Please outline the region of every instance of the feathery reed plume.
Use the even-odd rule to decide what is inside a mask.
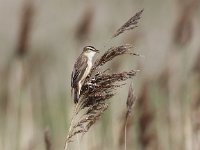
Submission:
[[[123,25],[119,28],[113,36],[113,38],[119,36],[121,34],[126,31],[131,30],[137,27],[138,22],[141,17],[141,15],[143,11],[143,8],[142,10],[138,12],[131,18]]]
[[[193,91],[193,95],[192,108],[192,129],[193,143],[192,141],[193,149],[195,150],[199,150],[200,148],[200,118],[199,120],[200,112],[200,81],[200,48],[198,54],[198,55],[196,59],[192,68],[193,73],[195,73],[195,85],[197,86],[193,86],[192,91]]]
[[[200,137],[199,139],[200,135],[200,121],[199,117],[200,113],[200,93],[197,93],[194,98],[194,101],[192,105],[192,120],[193,132],[192,130],[193,134],[193,146],[195,150],[196,150],[200,149]],[[196,88],[198,88],[198,92],[200,90],[200,86]],[[198,82],[200,83],[200,78],[197,80],[199,80]]]
[[[179,18],[175,27],[174,38],[174,42],[179,45],[186,45],[191,40],[193,32],[193,13],[197,5],[198,1],[199,0],[192,0],[184,3],[183,2],[182,1],[178,3],[178,6],[181,6],[181,13]],[[183,3],[183,4],[184,5],[180,5],[180,3]]]
[[[122,45],[117,47],[112,47],[106,51],[102,57],[95,62],[93,67],[91,73],[99,67],[104,65],[106,62],[110,61],[117,56],[119,56],[125,54],[140,56],[139,54],[131,52],[130,49],[134,47],[133,46],[129,44],[124,44],[126,45]]]
[[[155,132],[152,130],[151,125],[153,121],[154,117],[154,114],[151,108],[150,107],[148,96],[148,82],[144,82],[142,87],[140,96],[138,98],[138,103],[137,107],[139,111],[139,141],[140,145],[143,150],[151,148],[155,150],[157,145],[154,145],[157,141]]]
[[[28,67],[27,69],[26,64],[23,60],[23,57],[27,56],[28,50],[27,46],[30,39],[30,32],[32,21],[33,14],[34,10],[33,3],[31,0],[27,1],[24,1],[23,7],[22,9],[23,13],[21,17],[21,21],[18,39],[16,47],[14,51],[14,53],[10,59],[9,63],[8,61],[6,72],[8,71],[7,76],[7,81],[6,90],[7,96],[6,116],[6,120],[4,121],[5,125],[5,136],[4,134],[5,140],[5,147],[7,147],[7,149],[16,149],[17,144],[19,146],[23,143],[15,139],[20,135],[22,138],[26,132],[27,131],[25,126],[24,125],[25,129],[21,130],[21,121],[28,118],[29,120],[26,121],[30,121],[32,118],[31,109],[29,112],[26,116],[27,118],[22,119],[22,112],[23,108],[25,105],[21,105],[21,97],[18,95],[27,95],[22,92],[22,91],[25,86],[26,81],[27,77]],[[30,105],[26,105],[27,111],[30,108],[31,104]],[[28,124],[25,124],[31,128],[33,127]],[[29,95],[26,101],[26,102],[29,101]],[[15,120],[13,123],[13,118],[15,118]],[[10,141],[12,141],[12,144],[10,144]]]
[[[125,150],[126,150],[127,132],[127,126],[129,129],[130,125],[130,121],[129,118],[131,114],[132,110],[137,98],[134,93],[133,86],[131,82],[129,89],[128,95],[126,103],[126,112],[124,117],[123,117],[124,119],[122,127],[120,133],[119,144],[120,146],[124,145],[125,146]]]
[[[184,11],[182,15],[178,21],[176,26],[175,29],[174,42],[178,44],[179,45],[183,45],[187,44],[190,40],[192,36],[193,30],[191,19],[191,18],[187,11]]]
[[[29,42],[31,28],[33,15],[34,13],[34,9],[33,4],[31,0],[28,0],[25,4],[23,9],[23,13],[21,25],[19,38],[18,45],[16,51],[16,55],[18,56],[22,56],[22,57],[27,53],[28,47],[28,40]]]
[[[167,86],[169,81],[170,75],[168,66],[166,66],[162,71],[158,77],[157,81],[158,81],[161,88],[166,91],[166,93],[170,92],[168,91],[168,87]]]
[[[136,100],[136,96],[134,94],[132,82],[129,88],[129,91],[126,104],[127,108],[126,119],[127,121],[129,116],[130,116],[131,112]]]
[[[196,59],[192,68],[192,71],[196,73],[199,73],[200,75],[200,48],[198,54],[198,55]]]
[[[47,128],[44,133],[44,139],[46,150],[52,150],[52,142],[50,132],[51,131]]]
[[[94,16],[94,8],[91,6],[87,6],[86,10],[83,15],[82,19],[78,25],[75,35],[75,37],[80,41],[84,41],[82,40],[88,39],[90,31]]]
[[[121,55],[126,53],[131,55],[134,54],[128,51],[132,47],[125,45],[123,45],[118,47],[114,47],[105,52],[101,57],[101,58],[96,60],[90,74],[84,83],[82,87],[82,89],[79,101],[76,106],[75,109],[74,115],[71,122],[66,142],[65,150],[67,149],[69,141],[70,142],[71,142],[73,137],[78,134],[82,133],[82,135],[88,131],[92,125],[94,125],[96,122],[102,115],[104,111],[108,108],[109,104],[108,105],[108,100],[115,95],[114,91],[119,87],[125,84],[121,83],[131,78],[136,75],[136,71],[132,70],[127,72],[116,73],[110,74],[105,72],[107,71],[100,72],[99,67],[110,61],[117,56]],[[78,115],[81,113],[82,111],[82,115]]]
[[[28,53],[28,49],[27,46],[30,38],[30,28],[32,19],[33,7],[33,3],[30,2],[32,1],[24,1],[23,7],[22,9],[23,13],[21,17],[21,21],[18,39],[16,47],[14,51],[14,53],[11,57],[7,65],[7,67],[5,71],[7,75],[7,79],[6,83],[7,85],[5,86],[7,102],[5,112],[5,116],[4,127],[5,132],[4,136],[5,146],[8,149],[16,149],[17,144],[19,147],[23,144],[20,140],[16,140],[17,136],[23,137],[26,132],[26,130],[28,125],[31,129],[30,123],[26,124],[27,126],[22,126],[26,128],[22,130],[21,129],[21,122],[24,118],[22,120],[22,112],[23,108],[25,105],[21,105],[21,98],[19,95],[23,94],[26,95],[22,91],[25,86],[27,77],[27,68],[25,63],[23,59],[26,55]],[[31,110],[30,109],[30,113],[26,115],[26,118],[31,119],[26,121],[30,121],[32,118]],[[27,111],[30,108],[31,104],[30,105],[26,105]],[[28,97],[26,102],[29,101],[29,97]],[[12,118],[16,118],[15,119],[14,123]],[[10,144],[10,141],[12,141],[12,144]]]

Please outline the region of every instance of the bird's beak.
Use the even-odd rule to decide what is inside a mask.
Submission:
[[[100,51],[96,49],[96,52],[99,53],[100,53]]]

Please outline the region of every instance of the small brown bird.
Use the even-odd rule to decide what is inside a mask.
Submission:
[[[93,58],[97,52],[98,54],[99,52],[99,50],[98,50],[92,46],[87,46],[83,48],[83,51],[77,59],[74,65],[74,67],[71,76],[71,86],[74,97],[74,103],[77,103],[80,97],[80,94],[82,86],[86,78],[90,72],[92,67],[92,62]]]

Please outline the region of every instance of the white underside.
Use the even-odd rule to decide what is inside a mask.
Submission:
[[[91,51],[89,52],[84,53],[85,56],[88,57],[89,60],[92,60],[94,56],[96,53],[97,52]]]
[[[78,84],[79,86],[79,91],[78,92],[80,96],[80,93],[81,87],[88,74],[90,73],[92,66],[92,60],[94,56],[94,55],[97,53],[92,51],[88,53],[83,54],[87,57],[88,57],[88,62],[87,60],[88,67],[87,67],[83,76],[79,82]]]

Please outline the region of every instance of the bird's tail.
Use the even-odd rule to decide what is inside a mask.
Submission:
[[[73,88],[71,88],[71,99],[73,96]]]
[[[79,97],[79,93],[77,88],[75,88],[74,91],[73,95],[74,93],[74,102],[75,104],[78,103]]]

